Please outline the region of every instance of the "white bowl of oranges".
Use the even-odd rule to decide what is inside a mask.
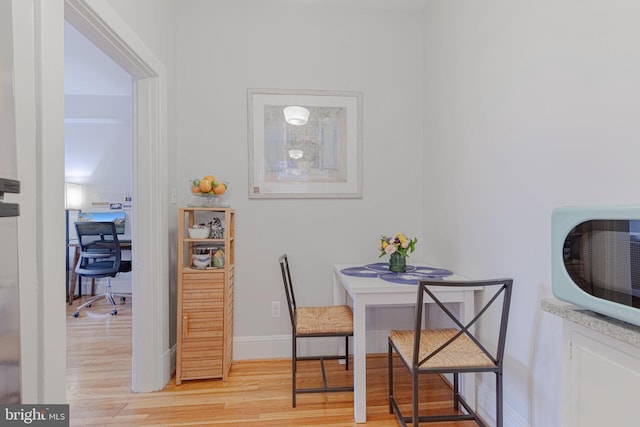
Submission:
[[[207,175],[199,179],[194,179],[190,181],[191,189],[192,194],[196,196],[201,197],[205,206],[217,206],[222,198],[228,193],[228,183],[224,181],[216,179],[216,177],[212,175]]]

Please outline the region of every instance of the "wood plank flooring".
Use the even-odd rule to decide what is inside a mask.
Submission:
[[[79,318],[70,317],[74,307],[68,307],[67,332],[67,399],[70,404],[70,426],[224,426],[247,427],[314,426],[333,427],[356,426],[391,427],[398,425],[394,417],[388,412],[386,355],[372,355],[368,357],[367,378],[367,424],[353,423],[353,393],[299,394],[297,408],[291,408],[291,367],[289,359],[277,360],[238,361],[233,363],[228,380],[187,381],[177,387],[173,379],[162,391],[151,393],[131,393],[131,304],[119,305],[117,316],[110,316],[108,303],[100,301],[92,307],[81,311]],[[422,408],[435,413],[450,409],[450,388],[438,376],[425,379],[421,387],[421,400],[428,401]],[[328,361],[327,366],[330,385],[344,384],[352,382],[352,371],[347,371],[335,362]],[[321,383],[321,376],[318,362],[306,362],[300,367],[299,380],[306,384]],[[401,401],[410,402],[410,382],[405,370],[398,364],[395,372]],[[476,426],[473,422],[450,423],[429,423],[433,427],[461,427]]]

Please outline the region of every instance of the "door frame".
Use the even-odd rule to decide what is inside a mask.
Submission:
[[[148,392],[162,389],[171,378],[171,353],[169,343],[169,303],[168,196],[167,191],[168,183],[167,102],[167,72],[165,67],[114,10],[108,3],[83,0],[64,0],[64,18],[100,49],[132,76],[133,111],[132,124],[132,194],[133,198],[132,239],[134,246],[132,253],[133,269],[132,274],[132,392]]]

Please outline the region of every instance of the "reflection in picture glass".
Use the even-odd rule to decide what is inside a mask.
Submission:
[[[264,110],[264,151],[265,165],[264,182],[301,182],[305,183],[322,182],[342,183],[347,181],[347,107],[325,107],[303,106],[310,111],[309,121],[304,125],[292,125],[287,123],[284,118],[283,110],[286,105],[265,105]]]

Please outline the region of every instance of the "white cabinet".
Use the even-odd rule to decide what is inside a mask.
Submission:
[[[640,425],[637,407],[640,403],[640,347],[624,342],[565,319],[564,324],[564,336],[566,347],[566,355],[563,368],[564,399],[563,412],[563,426],[570,427],[634,427]]]

